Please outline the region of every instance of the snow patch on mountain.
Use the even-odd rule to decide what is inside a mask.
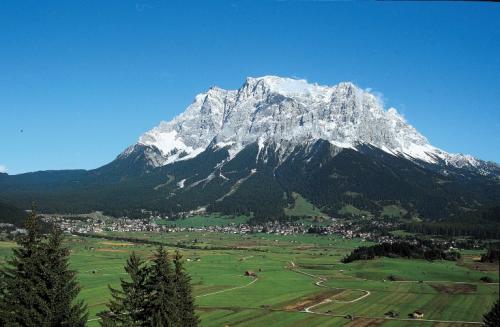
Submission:
[[[180,188],[184,188],[184,186],[186,179],[183,179],[177,183],[178,187]]]

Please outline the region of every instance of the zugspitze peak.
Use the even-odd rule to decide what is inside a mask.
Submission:
[[[205,150],[210,144],[228,149],[232,157],[249,144],[256,143],[262,148],[272,144],[282,160],[298,145],[305,145],[318,140],[324,140],[339,148],[355,148],[360,145],[371,145],[393,155],[430,163],[441,162],[459,167],[475,167],[479,165],[479,161],[472,157],[458,154],[450,154],[433,146],[393,108],[385,109],[380,99],[369,91],[364,90],[349,82],[340,83],[334,86],[324,86],[310,83],[305,80],[270,76],[255,78],[249,77],[238,90],[229,90],[213,87],[206,92],[196,96],[194,102],[182,113],[169,122],[163,122],[140,137],[137,145],[145,146],[155,150],[147,152],[150,164],[155,167],[194,157]],[[133,150],[132,146],[122,156]]]
[[[282,218],[295,202],[298,194],[326,214],[345,217],[345,205],[351,205],[379,216],[383,214],[384,206],[391,205],[403,208],[409,217],[416,216],[434,220],[459,215],[465,210],[498,204],[500,167],[496,163],[483,161],[466,155],[448,153],[433,146],[393,108],[385,109],[379,97],[346,81],[334,86],[323,86],[296,79],[267,76],[258,78],[248,78],[238,90],[226,90],[216,87],[196,96],[192,104],[182,113],[169,122],[163,122],[140,137],[137,143],[129,147],[110,163],[92,170],[65,171],[54,173],[41,172],[25,176],[0,175],[0,196],[13,199],[37,189],[39,179],[47,179],[58,189],[42,195],[59,200],[70,194],[75,201],[64,205],[70,210],[100,210],[111,207],[115,210],[154,210],[171,216],[192,212],[207,212],[227,214],[250,214],[263,221]],[[51,204],[47,210],[54,210]]]

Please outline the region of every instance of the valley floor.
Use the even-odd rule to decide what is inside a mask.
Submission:
[[[162,234],[152,233],[125,234],[133,237],[197,247],[193,249],[182,248],[181,252],[186,260],[185,266],[192,277],[197,304],[202,326],[438,326],[481,326],[482,316],[499,296],[499,274],[497,265],[481,265],[474,262],[480,251],[463,251],[461,262],[394,259],[387,258],[343,264],[339,260],[354,248],[367,243],[356,240],[349,240],[334,236],[295,235],[281,236],[262,234],[244,235],[192,232]],[[147,258],[155,247],[151,245],[84,237],[68,236],[68,242],[72,250],[71,266],[78,271],[78,278],[82,287],[81,298],[88,302],[90,313],[88,326],[99,326],[96,313],[104,309],[109,295],[108,285],[118,286],[120,277],[125,277],[123,267],[130,252],[134,251]],[[0,241],[0,263],[7,258],[14,243]],[[424,312],[424,319],[414,319],[407,316],[417,310]],[[486,284],[479,281],[482,276],[490,276],[495,283]],[[394,319],[384,316],[390,310],[400,315]],[[245,271],[254,271],[257,277],[244,276]],[[397,281],[387,281],[389,275],[397,276]],[[218,247],[214,251],[205,247]]]

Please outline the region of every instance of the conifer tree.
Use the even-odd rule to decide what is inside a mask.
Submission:
[[[129,276],[128,280],[121,279],[121,290],[111,288],[112,298],[108,305],[108,310],[99,314],[102,319],[100,324],[104,327],[112,327],[125,326],[134,327],[139,326],[168,327],[193,327],[198,325],[199,321],[195,313],[193,296],[189,277],[184,270],[180,253],[176,252],[174,259],[174,268],[172,262],[164,248],[159,247],[149,267],[133,252],[128,260],[125,269]]]
[[[500,302],[498,299],[497,302],[496,302],[488,313],[484,315],[483,320],[485,324],[486,327],[496,327],[500,326]]]
[[[121,279],[121,290],[110,287],[112,298],[108,305],[108,310],[99,314],[102,319],[101,325],[109,327],[114,326],[145,326],[148,319],[144,306],[147,301],[147,285],[149,269],[145,265],[141,258],[133,252],[127,261],[125,268],[130,280]]]
[[[192,295],[191,279],[189,275],[185,273],[183,265],[181,260],[183,256],[177,250],[174,257],[175,275],[175,283],[179,314],[180,325],[184,327],[193,327],[198,326],[199,320],[195,312],[195,308],[194,299]]]
[[[0,326],[5,326],[7,322],[6,319],[9,312],[9,310],[5,301],[5,297],[7,296],[7,285],[6,280],[4,275],[1,271],[0,274]]]
[[[150,319],[150,326],[157,327],[168,327],[181,326],[179,321],[178,310],[178,304],[176,292],[176,288],[174,283],[175,279],[175,275],[172,268],[170,259],[167,252],[160,246],[154,258],[148,285],[148,301],[146,310]]]
[[[70,250],[63,245],[63,237],[62,230],[54,225],[47,242],[43,244],[45,262],[44,266],[46,274],[44,287],[46,287],[50,316],[51,326],[85,326],[87,319],[87,308],[82,301],[76,301],[80,288],[76,280],[76,272],[69,268],[69,258]]]
[[[46,321],[46,315],[49,309],[44,297],[43,282],[43,264],[44,260],[41,245],[42,238],[37,221],[36,214],[33,209],[26,222],[26,235],[19,236],[17,240],[19,247],[13,249],[13,257],[7,261],[8,266],[2,269],[1,273],[4,286],[2,293],[2,316],[1,320],[3,325],[8,326],[47,326]]]
[[[75,280],[75,273],[68,269],[69,251],[62,246],[62,234],[57,228],[52,231],[48,240],[41,234],[35,211],[33,208],[26,222],[26,235],[20,236],[17,241],[19,247],[13,249],[13,258],[7,261],[8,266],[0,271],[1,278],[3,286],[0,297],[0,325],[11,326],[47,327],[52,326],[84,326],[87,320],[86,307],[81,303],[72,304],[79,292],[79,288]]]

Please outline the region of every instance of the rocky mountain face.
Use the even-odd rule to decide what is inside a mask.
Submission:
[[[251,143],[257,143],[260,150],[270,146],[275,147],[282,162],[298,146],[312,144],[318,140],[324,140],[337,147],[355,149],[361,145],[371,145],[393,155],[403,157],[411,160],[454,167],[477,169],[486,174],[494,172],[499,167],[462,154],[450,154],[433,146],[393,108],[385,110],[380,100],[374,95],[357,87],[351,83],[341,83],[332,87],[311,84],[305,81],[273,76],[267,76],[259,78],[248,78],[239,90],[226,90],[215,87],[210,88],[206,93],[199,94],[185,112],[169,122],[163,122],[140,137],[137,145],[143,145],[149,148],[147,156],[152,167],[158,167],[180,160],[192,158],[207,148],[210,144],[228,149],[232,157]],[[133,147],[126,150],[121,156],[127,156]]]
[[[205,211],[253,215],[255,219],[279,219],[303,213],[295,208],[305,201],[327,215],[348,217],[369,215],[379,217],[396,213],[399,217],[438,220],[459,215],[465,211],[500,205],[500,169],[498,164],[484,161],[463,154],[451,154],[433,146],[393,108],[386,109],[376,96],[350,83],[341,83],[333,87],[311,84],[303,80],[267,76],[259,78],[248,78],[239,90],[224,90],[216,87],[196,96],[194,102],[181,114],[169,122],[163,122],[140,137],[137,143],[128,148],[109,164],[93,170],[53,171],[14,175],[0,174],[0,197],[25,208],[35,199],[43,211],[87,212],[91,210],[102,210],[117,215],[148,209],[171,215],[192,211]]]

